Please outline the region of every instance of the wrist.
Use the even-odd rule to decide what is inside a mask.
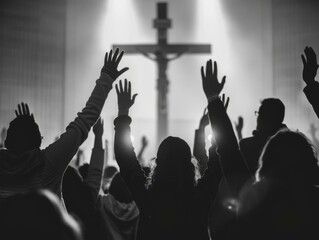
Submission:
[[[207,97],[208,103],[212,102],[218,99],[219,99],[219,95],[212,95],[214,96],[209,96]]]
[[[128,116],[129,114],[129,109],[119,109],[118,114],[118,116],[123,116],[121,115]]]

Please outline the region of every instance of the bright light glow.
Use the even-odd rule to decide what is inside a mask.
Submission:
[[[133,144],[135,139],[133,135],[130,135],[131,142],[132,142]]]

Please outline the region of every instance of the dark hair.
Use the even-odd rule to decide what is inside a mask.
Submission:
[[[280,124],[283,122],[285,114],[285,107],[283,103],[280,99],[274,98],[266,98],[261,101],[261,105],[258,112],[258,117],[262,122],[270,124]]]
[[[7,136],[5,142],[5,147],[10,151],[16,153],[22,153],[26,151],[39,148],[41,145],[42,138],[40,133],[38,124],[34,120],[31,116],[18,116],[12,121],[10,123],[9,127],[7,131]]]
[[[61,202],[59,200],[54,194],[47,190],[39,190],[21,194],[15,195],[4,200],[0,206],[1,211],[0,222],[0,227],[1,239],[5,240],[8,239],[12,240],[29,239],[38,240],[42,239],[57,240],[77,240],[82,239],[82,233],[80,227],[77,222],[66,213],[62,208]]]
[[[173,183],[179,184],[180,186],[192,188],[196,185],[196,174],[195,167],[192,161],[192,156],[190,148],[186,142],[182,139],[177,137],[172,137],[170,136],[163,140],[160,145],[158,149],[157,156],[155,162],[154,168],[151,172],[150,177],[150,185],[154,186],[158,185],[169,186]]]
[[[300,179],[301,177],[303,181],[307,181],[318,184],[318,180],[319,174],[315,150],[310,141],[305,135],[299,132],[295,132],[285,129],[280,131],[272,137],[269,140],[266,144],[259,160],[259,167],[256,174],[257,181],[264,177],[286,178],[284,179],[291,178]]]
[[[118,171],[116,167],[112,166],[107,166],[104,170],[104,178],[110,178],[114,177],[114,176]]]
[[[78,169],[80,174],[84,180],[87,178],[88,171],[89,167],[89,164],[88,163],[84,163],[83,165],[78,168],[80,169]]]

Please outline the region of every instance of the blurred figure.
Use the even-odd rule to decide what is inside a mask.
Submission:
[[[253,131],[253,137],[245,138],[240,141],[240,149],[246,161],[248,167],[252,176],[254,176],[258,167],[258,161],[263,148],[268,139],[282,129],[287,129],[286,125],[283,122],[285,114],[285,107],[281,100],[276,98],[268,98],[261,101],[261,105],[257,113],[257,123],[256,130]]]
[[[58,198],[54,194],[47,190],[38,190],[23,194],[19,194],[6,198],[0,205],[0,210],[1,214],[0,221],[0,231],[2,240],[19,240],[23,239],[42,240],[44,239],[49,240],[83,240],[81,230],[79,224],[62,209]]]
[[[130,128],[131,118],[128,116],[130,107],[134,104],[136,94],[132,96],[131,91],[131,83],[125,80],[124,85],[120,82],[116,87],[118,98],[118,117],[114,120],[115,130],[115,144],[114,149],[117,162],[120,168],[120,173],[131,192],[134,200],[140,211],[140,221],[137,239],[179,240],[196,239],[209,240],[207,219],[208,217],[208,211],[217,191],[218,183],[216,180],[212,161],[208,161],[208,166],[203,177],[197,181],[195,167],[192,161],[191,149],[185,141],[177,137],[168,137],[162,141],[158,149],[154,168],[151,172],[150,179],[146,177],[135,154],[130,137]]]

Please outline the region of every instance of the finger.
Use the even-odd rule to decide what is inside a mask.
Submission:
[[[208,60],[210,61],[207,61],[206,68],[206,76],[208,76],[212,75],[212,60]]]
[[[229,101],[230,100],[228,96],[225,104],[225,109],[227,110],[228,109]]]
[[[22,101],[21,105],[22,107],[22,111],[23,115],[26,115],[26,112],[25,105]]]
[[[124,54],[124,51],[121,51],[119,55],[119,56],[116,61],[117,63],[118,65],[121,60]]]
[[[214,68],[213,72],[214,70],[213,74],[217,79],[218,73],[217,63],[215,60],[214,62]]]
[[[104,60],[104,64],[105,66],[108,60],[108,52],[106,52]]]
[[[134,105],[135,99],[138,94],[134,94],[132,98],[132,101]]]
[[[225,94],[222,94],[222,101],[225,106]]]
[[[35,115],[31,114],[31,119],[32,117],[33,121],[35,121],[34,116]]]
[[[223,88],[226,81],[226,77],[225,75],[222,79],[221,84],[220,84],[222,88]]]
[[[127,92],[128,92],[128,83],[126,78],[124,81],[124,91]]]
[[[108,62],[111,62],[112,60],[112,53],[113,53],[112,49],[111,49],[108,56]]]
[[[130,96],[131,94],[131,82],[129,80],[128,85],[128,92]]]
[[[119,75],[120,75],[130,69],[127,67],[123,68],[123,69],[119,71]]]
[[[26,113],[29,117],[30,116],[30,112],[29,109],[28,104],[25,104],[25,107]]]
[[[22,115],[21,107],[19,103],[18,105],[18,111],[19,115]]]
[[[119,48],[116,48],[115,52],[112,59],[113,63],[114,61],[115,63],[119,52]]]
[[[117,95],[119,95],[120,94],[118,86],[118,84],[115,85]]]
[[[205,67],[201,66],[201,77],[203,81],[205,78],[204,68]]]
[[[120,83],[120,93],[123,93],[123,86],[122,81],[121,79],[119,85]]]
[[[19,116],[18,112],[19,111],[15,110],[15,113],[17,117]]]
[[[301,56],[304,67],[306,64],[306,60],[303,54]]]

